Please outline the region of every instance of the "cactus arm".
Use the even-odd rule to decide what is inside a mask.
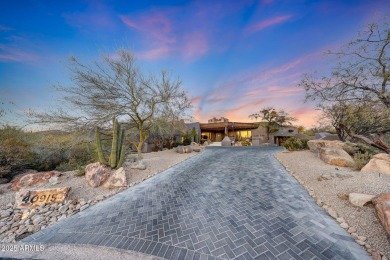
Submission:
[[[113,120],[113,133],[112,146],[110,158],[110,165],[112,169],[116,168],[117,162],[117,158],[118,140],[118,123],[116,119],[114,117]]]
[[[99,127],[96,127],[95,140],[97,149],[98,159],[100,163],[107,165],[107,161],[105,160],[103,152],[102,147],[100,136]]]

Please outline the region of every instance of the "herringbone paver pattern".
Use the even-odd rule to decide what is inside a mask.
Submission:
[[[339,227],[308,195],[274,158],[273,154],[278,148],[215,148],[207,148],[204,153],[188,160],[144,182],[57,224],[27,238],[22,242],[65,243],[90,244],[131,250],[170,259],[360,259],[370,259],[367,255],[344,230]]]

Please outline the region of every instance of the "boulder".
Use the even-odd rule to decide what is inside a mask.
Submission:
[[[351,167],[354,165],[354,161],[352,157],[346,152],[342,149],[336,148],[320,148],[319,151],[319,155],[320,159],[326,163],[333,165],[344,167]]]
[[[108,179],[103,185],[104,188],[110,188],[108,189],[115,188],[123,187],[127,186],[127,182],[125,170],[123,167],[121,167],[113,173],[112,173]]]
[[[200,152],[202,150],[199,148],[193,148],[193,151],[196,152]]]
[[[59,173],[58,171],[51,171],[49,172],[32,173],[19,177],[18,177],[11,181],[10,189],[14,191],[18,191],[21,189],[33,186],[45,184],[49,181],[49,179],[60,174]]]
[[[178,146],[176,150],[176,152],[181,154],[186,153],[191,153],[193,150],[191,146]]]
[[[199,144],[195,142],[191,142],[191,144],[189,145],[194,146],[199,146]]]
[[[360,193],[350,193],[348,197],[349,197],[349,201],[352,205],[360,207],[362,207],[367,203],[371,201],[375,196],[375,195],[364,194]]]
[[[390,155],[384,153],[380,153],[373,156],[373,157],[369,162],[369,163],[364,166],[361,170],[361,172],[370,173],[375,173],[390,174]]]
[[[222,146],[232,146],[232,142],[230,138],[228,137],[230,136],[225,136],[221,143]]]
[[[15,194],[15,204],[17,208],[25,208],[34,207],[46,204],[62,203],[65,199],[69,193],[71,189],[70,187],[65,187],[61,188],[52,189],[32,190],[26,190],[20,191]]]
[[[309,149],[313,152],[318,153],[321,148],[330,148],[343,149],[343,147],[344,143],[340,141],[321,140],[320,140],[311,140],[307,142]]]
[[[131,169],[135,169],[144,170],[148,167],[147,166],[144,160],[140,160],[136,161],[137,162],[131,164],[130,167]]]
[[[111,168],[99,162],[98,162],[87,165],[85,171],[85,177],[89,185],[94,188],[99,186],[103,184],[108,178],[109,177],[111,172]]]
[[[372,202],[374,204],[376,213],[379,219],[387,233],[389,237],[390,235],[390,195],[388,192],[387,194],[383,194],[373,199]]]

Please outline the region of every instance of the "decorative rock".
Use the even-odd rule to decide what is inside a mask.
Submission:
[[[103,185],[104,188],[115,188],[127,186],[127,182],[125,170],[123,167],[121,167],[113,173]],[[100,199],[96,198],[98,199],[96,200],[103,200],[104,198],[105,197],[101,197]]]
[[[58,220],[58,222],[66,218],[66,215],[62,215]]]
[[[193,148],[193,151],[196,152],[200,152],[202,150],[199,148]]]
[[[82,211],[89,207],[89,206],[90,205],[86,204],[80,208],[80,211]]]
[[[16,178],[11,182],[10,189],[14,191],[18,191],[23,188],[27,188],[28,187],[37,185],[46,184],[50,178],[59,174],[59,172],[57,171],[52,171],[48,172],[45,172],[28,174],[21,177]]]
[[[96,198],[97,201],[100,201],[104,199],[104,195],[98,195]]]
[[[390,155],[384,153],[380,153],[373,156],[373,157],[369,162],[368,164],[364,166],[361,170],[361,172],[369,173],[373,173],[390,174]]]
[[[381,223],[389,236],[390,236],[390,194],[383,194],[378,197],[372,200],[373,204],[374,204],[376,213]]]
[[[48,180],[51,185],[55,185],[60,183],[57,176],[54,176],[52,177]]]
[[[362,241],[366,241],[367,238],[363,236],[358,236],[358,240]]]
[[[340,224],[341,227],[345,229],[348,229],[349,227],[349,225],[345,222],[344,222]]]
[[[36,225],[40,223],[44,220],[44,217],[40,216],[39,216],[33,220],[33,224]]]
[[[321,140],[311,140],[307,143],[310,150],[312,152],[318,153],[321,148],[331,148],[342,149],[344,144],[340,141]]]
[[[357,233],[353,233],[351,234],[352,238],[355,238],[353,239],[358,240],[358,234]]]
[[[365,244],[365,242],[364,241],[356,240],[356,241],[359,245],[364,246]]]
[[[144,160],[139,160],[136,162],[131,164],[130,167],[131,169],[135,169],[144,170],[148,167],[147,166]]]
[[[9,210],[1,211],[0,218],[3,218],[8,217],[12,214],[13,210],[11,209],[7,209]]]
[[[105,182],[108,178],[109,177],[111,172],[111,168],[99,162],[98,162],[87,165],[85,171],[85,177],[89,185],[94,188],[99,186]]]
[[[356,233],[357,230],[355,228],[351,227],[348,229],[348,233],[353,234],[351,233]],[[363,239],[362,241],[364,241]]]
[[[194,149],[190,146],[180,146],[182,145],[178,146],[176,150],[178,154],[179,153],[181,154],[186,153],[191,153],[193,150]]]
[[[378,253],[380,252],[375,251],[373,252],[372,253],[372,259],[375,260],[381,260],[382,259],[380,254]]]
[[[344,167],[351,167],[354,165],[354,161],[350,155],[348,153],[341,149],[331,148],[320,148],[319,151],[319,156],[321,160],[328,164]]]
[[[375,195],[371,195],[359,193],[350,193],[348,197],[349,197],[349,201],[352,205],[360,207],[362,207],[369,202],[375,197]]]
[[[330,207],[327,211],[330,216],[336,219],[338,216],[337,212],[333,209],[331,208]]]
[[[228,138],[230,137],[226,135],[222,141],[221,144],[223,146],[232,146],[232,142],[230,138]]]
[[[68,205],[64,205],[59,208],[59,212],[64,213],[68,210],[69,206]]]
[[[70,187],[65,187],[63,188],[50,189],[40,190],[25,190],[17,192],[15,196],[15,201],[16,207],[20,208],[33,207],[42,205],[48,203],[58,203],[63,201],[66,197],[71,189]]]

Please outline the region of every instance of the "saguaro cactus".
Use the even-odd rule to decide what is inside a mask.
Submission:
[[[107,165],[107,161],[105,159],[102,148],[100,136],[100,132],[99,127],[96,127],[95,139],[97,148],[98,159],[100,163]]]
[[[124,162],[125,154],[124,139],[124,135],[125,131],[120,129],[121,128],[118,122],[114,117],[113,119],[113,136],[112,140],[111,151],[108,164],[105,159],[101,144],[99,128],[97,126],[96,131],[96,141],[98,157],[99,162],[103,164],[110,165],[111,168],[120,168]]]

